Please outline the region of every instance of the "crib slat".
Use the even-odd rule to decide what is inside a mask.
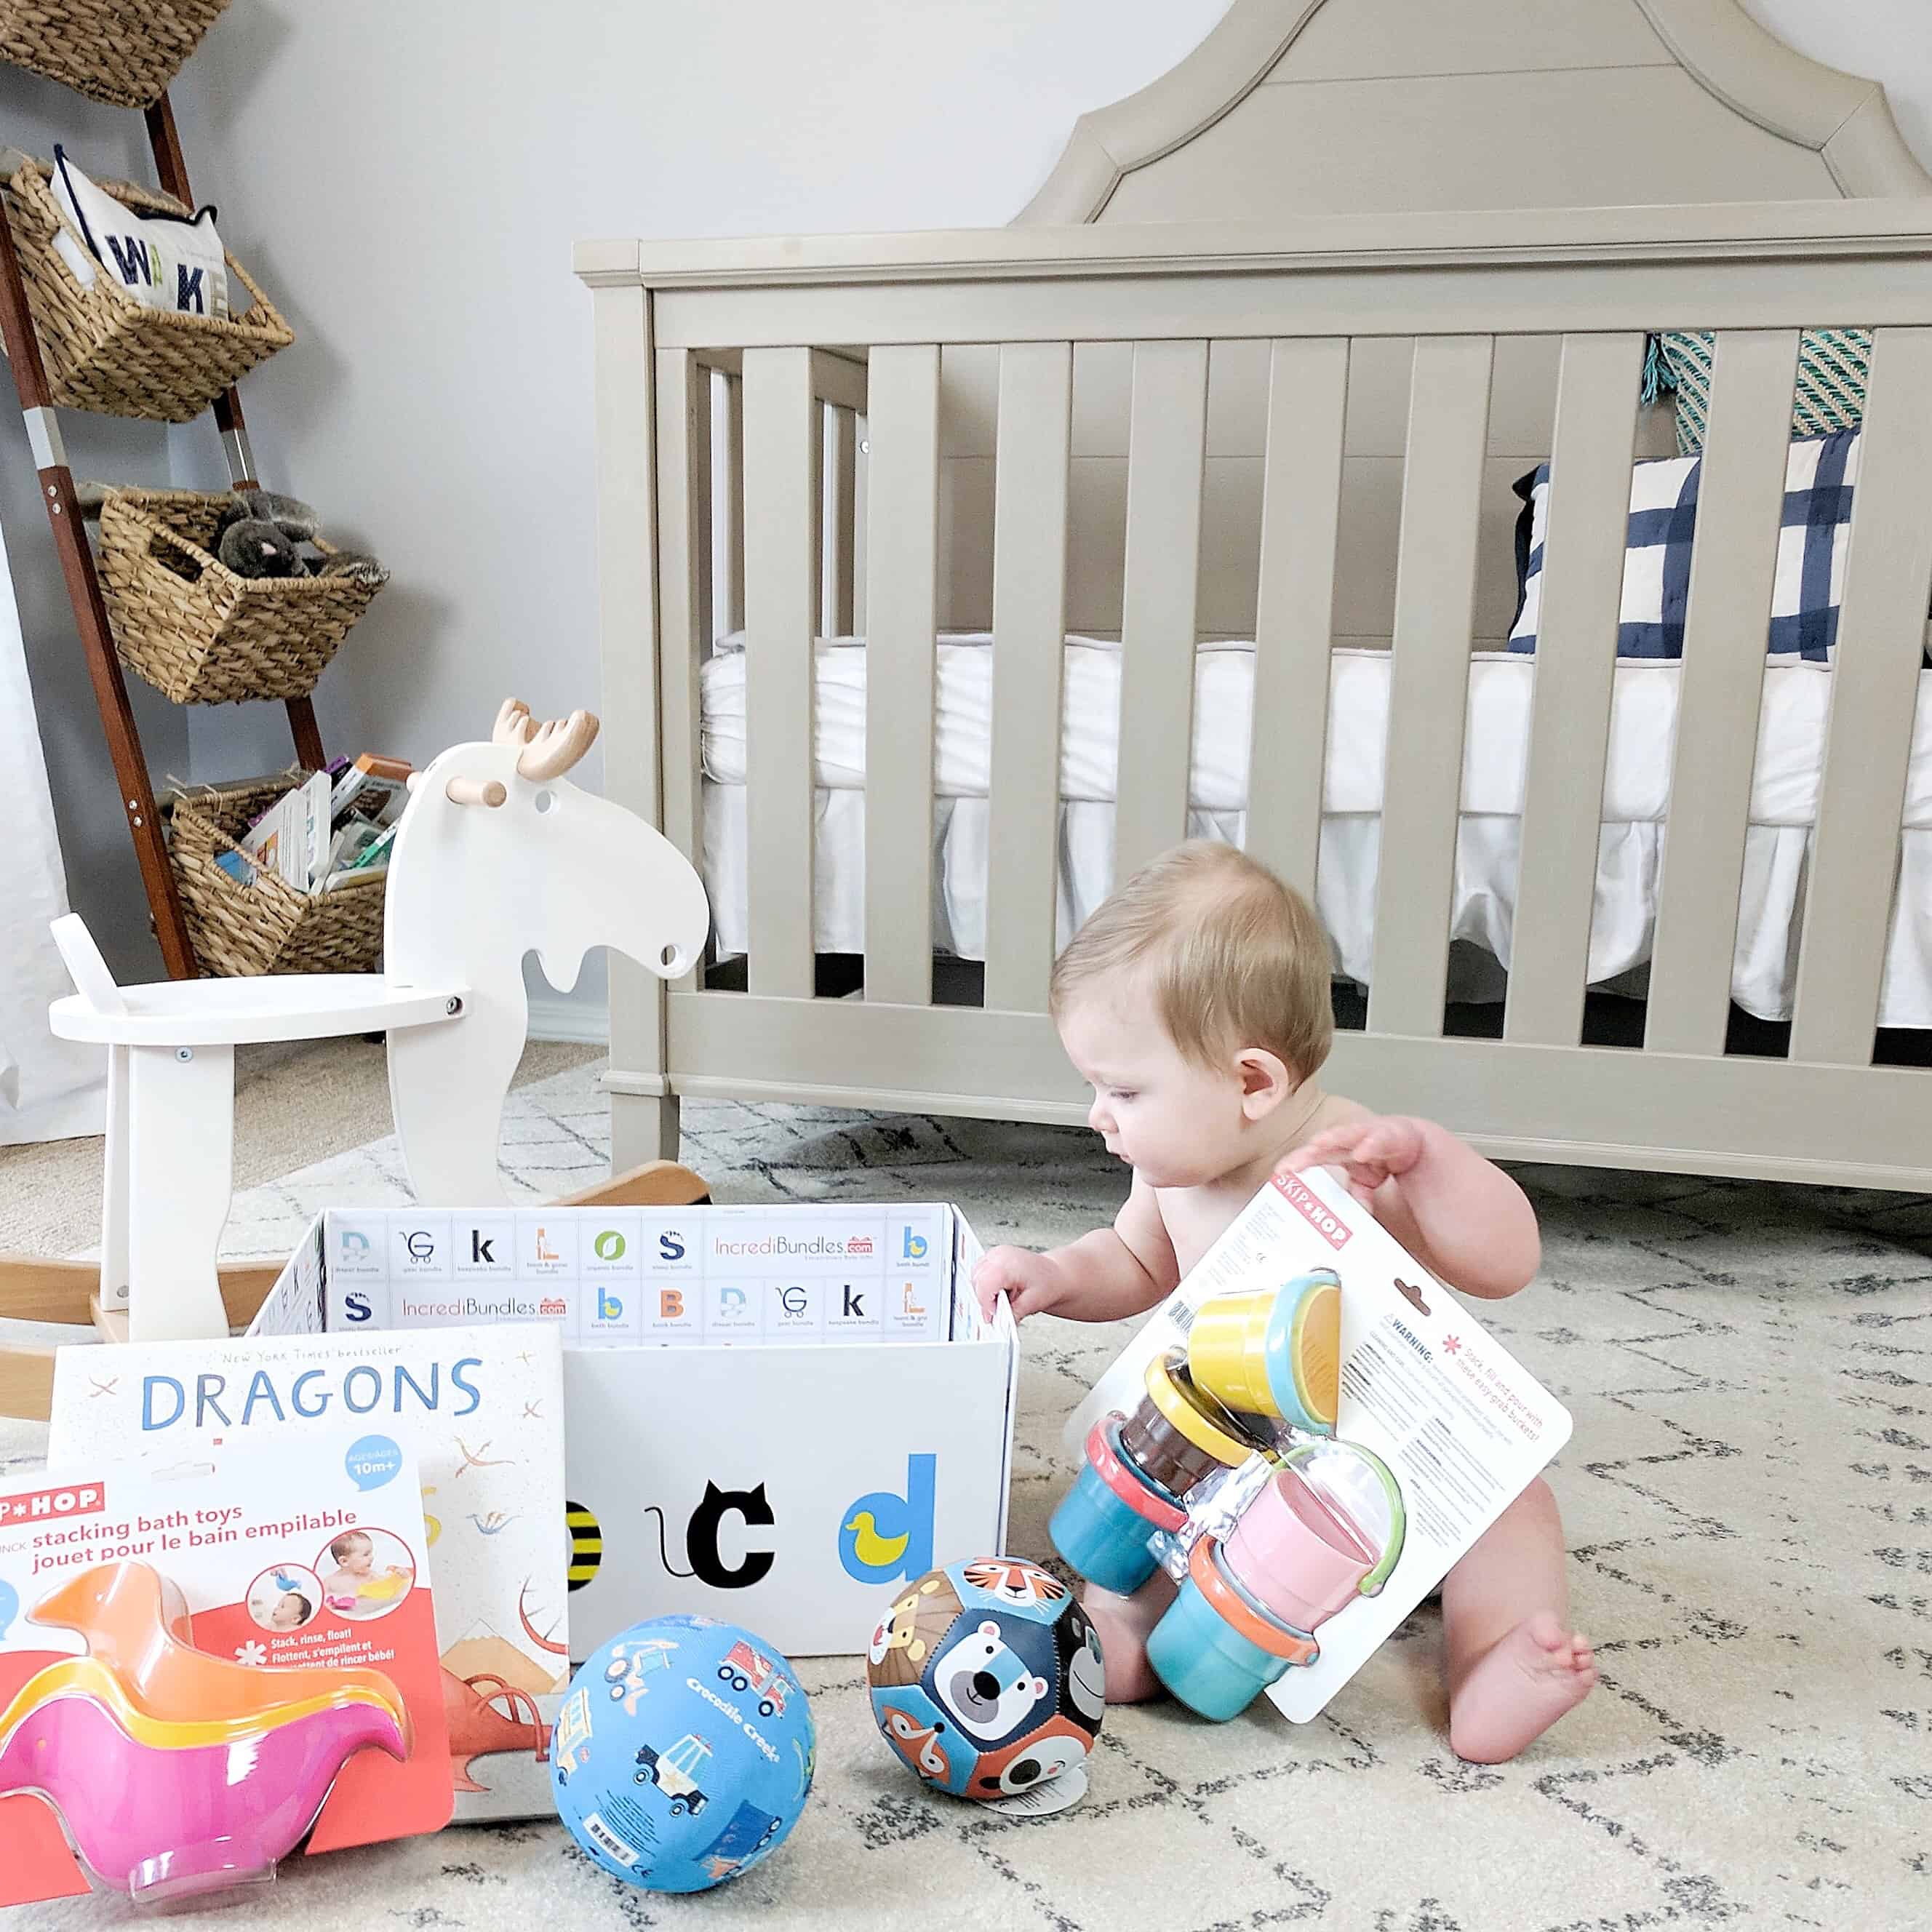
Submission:
[[[993,718],[991,757],[984,1003],[988,1009],[1042,1012],[1054,953],[1072,355],[1069,343],[1006,346],[1000,354],[994,516]]]
[[[1421,338],[1414,350],[1400,520],[1378,869],[1367,1024],[1373,1032],[1431,1037],[1442,1034],[1472,634],[1482,474],[1493,343],[1487,335]]]
[[[1575,1046],[1581,1039],[1615,666],[1642,337],[1633,334],[1566,336],[1561,354],[1519,869],[1504,1032],[1507,1040]]]
[[[751,992],[808,998],[813,992],[814,640],[818,602],[813,515],[821,418],[811,390],[808,352],[802,347],[746,350],[743,365],[745,473],[747,788],[748,983]]]
[[[1314,896],[1323,791],[1335,571],[1349,356],[1347,338],[1279,340],[1272,345],[1264,476],[1245,849],[1312,901]]]
[[[898,1004],[928,1004],[932,992],[933,747],[937,597],[938,349],[929,346],[888,346],[874,353],[870,396],[867,612],[865,998]]]
[[[1203,340],[1138,343],[1135,348],[1130,431],[1114,871],[1115,886],[1186,834],[1191,752],[1202,485],[1204,448],[1208,346]]]
[[[1932,328],[1875,331],[1834,661],[1822,782],[1812,851],[1790,1048],[1792,1059],[1846,1066],[1870,1061],[1898,860],[1900,820],[1912,742],[1932,564],[1932,520],[1926,517],[1922,480],[1926,451],[1932,448]]]
[[[742,630],[745,620],[745,562],[743,385],[741,375],[725,375],[721,388],[725,418],[722,453],[724,475],[718,492],[718,543],[724,553],[725,568],[722,574],[724,607],[718,634],[730,634]]]
[[[657,352],[658,520],[659,530],[663,826],[666,835],[688,857],[699,855],[702,826],[699,680],[701,664],[710,650],[710,374],[689,351],[662,350]]]
[[[1721,332],[1717,339],[1708,425],[1688,590],[1670,802],[1656,918],[1644,1044],[1654,1051],[1719,1055],[1725,1048],[1741,880],[1784,478],[1798,338],[1795,330]]]
[[[831,634],[840,636],[854,635],[854,510],[856,448],[856,419],[851,410],[835,406],[827,411],[830,421],[828,495],[830,511]]]

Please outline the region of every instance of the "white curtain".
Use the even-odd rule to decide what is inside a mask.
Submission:
[[[50,922],[68,910],[64,877],[4,538],[0,532],[0,1144],[98,1134],[105,1128],[105,1049],[61,1041],[52,1034],[46,1020],[49,1002],[74,990],[50,933]]]

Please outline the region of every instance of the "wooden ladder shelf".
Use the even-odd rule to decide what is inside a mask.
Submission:
[[[70,470],[30,310],[10,224],[0,218],[0,328],[37,466],[41,500],[47,512],[167,974],[172,978],[194,978],[200,970],[163,836],[148,772],[83,523],[84,507]],[[160,183],[164,191],[191,208],[195,206],[170,103],[165,92],[144,113]],[[241,400],[232,386],[212,404],[233,488],[256,488]],[[310,697],[285,700],[297,760],[307,770],[320,770],[327,760]]]

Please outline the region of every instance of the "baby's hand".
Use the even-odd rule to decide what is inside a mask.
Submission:
[[[1061,1294],[1064,1285],[1058,1267],[1043,1253],[1013,1246],[1001,1246],[987,1252],[975,1269],[973,1286],[983,1315],[991,1322],[998,1294],[1004,1290],[1008,1298],[1016,1323],[1029,1314],[1048,1311]]]
[[[1290,1154],[1287,1164],[1297,1172],[1312,1166],[1334,1166],[1342,1170],[1352,1195],[1365,1202],[1384,1182],[1415,1167],[1426,1150],[1425,1123],[1408,1117],[1371,1116],[1324,1130]]]

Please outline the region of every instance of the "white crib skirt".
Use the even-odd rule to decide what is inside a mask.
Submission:
[[[1806,826],[1751,826],[1748,832],[1732,978],[1733,998],[1748,1012],[1769,1021],[1790,1018],[1810,833]],[[1464,814],[1458,836],[1451,930],[1451,998],[1497,999],[1510,954],[1521,821],[1515,815]],[[1645,823],[1606,824],[1600,831],[1588,973],[1592,986],[1606,986],[1645,965],[1651,956],[1664,827]],[[1337,972],[1364,985],[1370,982],[1380,824],[1378,815],[1330,814],[1323,819],[1318,872],[1318,908],[1334,944]],[[974,961],[985,957],[988,803],[983,797],[935,800],[933,944],[936,950]],[[1906,830],[1888,942],[1879,1023],[1891,1027],[1932,1028],[1932,831]],[[820,788],[815,794],[814,946],[818,952],[863,952],[865,793]],[[744,785],[705,783],[705,871],[719,953],[728,957],[748,950]],[[1062,945],[1112,886],[1113,807],[1110,802],[1078,801],[1060,807],[1057,941]],[[1241,844],[1245,812],[1194,809],[1189,833]]]

